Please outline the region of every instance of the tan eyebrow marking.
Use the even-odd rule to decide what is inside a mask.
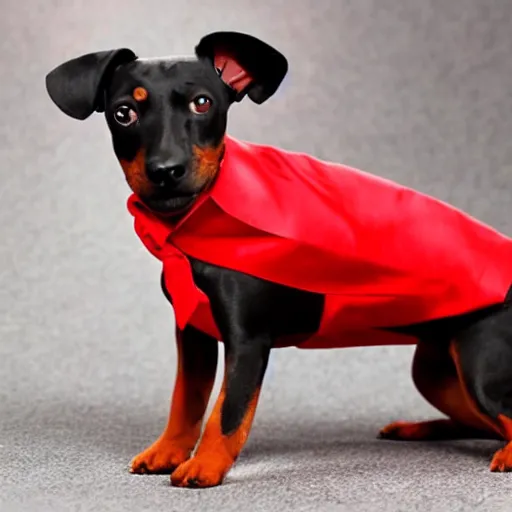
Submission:
[[[137,102],[141,102],[146,100],[148,96],[148,92],[145,88],[141,87],[136,87],[133,92],[133,97]]]

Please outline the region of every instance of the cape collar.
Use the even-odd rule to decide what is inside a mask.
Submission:
[[[209,197],[211,193],[205,193],[199,197],[192,207],[178,222],[174,223],[169,219],[164,216],[159,215],[148,207],[136,194],[132,194],[128,199],[127,206],[129,211],[143,230],[145,236],[150,236],[156,246],[162,248],[168,241],[169,237],[181,227],[204,203]]]

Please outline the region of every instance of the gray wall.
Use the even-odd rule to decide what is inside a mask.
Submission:
[[[159,290],[159,268],[135,238],[124,204],[128,194],[101,115],[81,123],[64,116],[49,102],[44,89],[44,74],[60,62],[86,52],[129,45],[141,56],[188,54],[206,31],[229,29],[249,32],[278,47],[290,60],[290,73],[279,93],[263,107],[246,102],[232,109],[229,132],[241,138],[277,145],[360,167],[445,199],[511,235],[512,153],[512,2],[508,0],[334,0],[230,1],[204,2],[93,0],[4,1],[0,23],[0,169],[1,175],[0,278],[0,497],[9,498],[10,509],[23,497],[26,506],[68,510],[75,499],[88,509],[144,509],[144,504],[195,507],[199,495],[176,493],[165,486],[166,479],[136,479],[123,472],[132,455],[157,436],[165,421],[174,368],[172,314]],[[230,474],[233,485],[207,494],[212,506],[235,509],[260,492],[260,507],[304,509],[334,507],[342,503],[367,510],[397,510],[397,500],[417,509],[470,507],[474,503],[496,508],[511,492],[510,480],[489,475],[486,466],[494,445],[452,443],[441,447],[383,444],[373,440],[378,428],[389,420],[438,416],[415,392],[409,377],[410,348],[385,348],[308,353],[291,349],[274,354],[252,437],[239,466]]]

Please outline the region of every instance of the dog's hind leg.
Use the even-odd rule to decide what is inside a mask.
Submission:
[[[484,430],[472,428],[448,418],[434,420],[414,422],[402,421],[397,421],[389,424],[379,431],[379,437],[383,439],[406,441],[448,440],[453,439],[489,439],[493,434]]]
[[[450,351],[462,383],[465,387],[470,398],[486,420],[507,444],[494,455],[490,467],[491,471],[512,471],[512,308],[506,306],[501,311],[483,319],[459,335],[456,341],[451,343]]]
[[[399,421],[389,424],[380,431],[379,436],[384,439],[414,441],[459,439],[466,438],[496,438],[496,433],[486,420],[475,409],[459,377],[456,365],[450,354],[450,345],[446,343],[436,344],[420,341],[415,352],[412,368],[413,380],[418,390],[429,403],[448,416],[448,418],[421,422],[411,422]]]

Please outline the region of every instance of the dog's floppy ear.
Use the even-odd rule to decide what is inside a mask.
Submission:
[[[113,70],[118,66],[136,59],[136,55],[129,49],[124,48],[87,54],[63,63],[50,72],[46,77],[46,88],[52,100],[64,113],[74,118],[82,120],[87,118],[95,111],[100,112],[104,111],[104,87]]]
[[[216,32],[203,37],[195,49],[197,57],[209,59],[214,66],[222,80],[232,89],[236,92],[235,101],[239,101],[247,94],[256,103],[261,104],[275,93],[286,74],[288,69],[288,64],[286,59],[281,53],[262,41],[252,36],[236,32]]]

